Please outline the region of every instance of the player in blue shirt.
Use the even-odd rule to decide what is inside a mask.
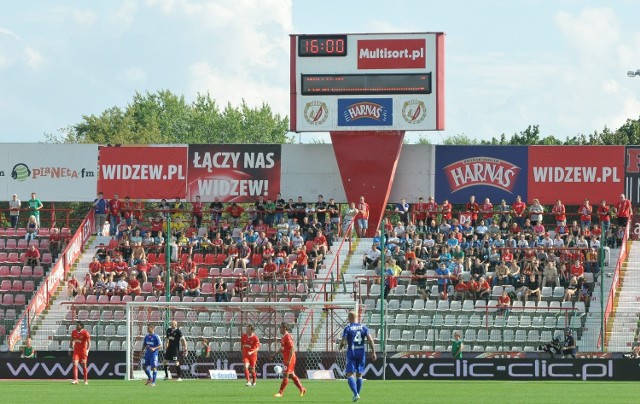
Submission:
[[[155,385],[157,374],[157,369],[159,362],[158,355],[162,345],[160,338],[154,331],[155,327],[150,324],[147,329],[148,333],[144,338],[143,347],[143,354],[144,356],[143,367],[148,379],[145,384],[146,385],[156,386]]]
[[[349,312],[348,317],[349,324],[344,329],[340,346],[341,349],[347,346],[347,362],[345,371],[347,378],[348,384],[354,394],[353,399],[354,402],[359,400],[363,381],[362,374],[364,371],[366,361],[365,342],[365,338],[368,343],[371,354],[371,359],[375,361],[377,357],[376,356],[374,343],[367,327],[357,322],[357,316],[355,312]],[[355,372],[356,378],[353,377]]]

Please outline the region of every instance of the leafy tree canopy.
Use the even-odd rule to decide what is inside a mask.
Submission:
[[[192,103],[186,102],[184,96],[179,96],[168,90],[161,90],[155,93],[135,94],[131,103],[125,109],[115,106],[104,111],[99,115],[85,115],[80,123],[61,129],[57,135],[49,134],[45,135],[47,142],[60,143],[135,144],[164,144],[181,143],[186,144],[209,143],[286,143],[292,140],[287,136],[289,123],[287,118],[273,113],[269,105],[265,104],[258,108],[251,108],[243,101],[240,106],[234,107],[229,104],[222,110],[208,94],[199,94]]]

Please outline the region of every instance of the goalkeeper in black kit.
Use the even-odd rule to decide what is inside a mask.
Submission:
[[[177,381],[182,381],[181,361],[186,357],[187,351],[187,342],[180,329],[179,329],[176,321],[172,321],[169,328],[166,331],[164,360],[163,361],[165,376],[166,381],[169,377],[169,372],[168,374],[169,365],[175,366],[176,368]]]

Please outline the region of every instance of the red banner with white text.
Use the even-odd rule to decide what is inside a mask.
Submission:
[[[264,196],[265,200],[269,198],[275,198],[280,191],[281,145],[277,144],[260,145],[242,144],[228,145],[230,144],[214,145],[198,144],[189,146],[188,187],[188,200],[193,201],[198,194],[204,202],[213,201],[216,196],[223,202],[251,202],[257,200],[258,196]]]
[[[587,197],[595,207],[603,199],[610,201],[616,200],[620,193],[624,192],[624,150],[624,146],[529,146],[528,151],[529,170],[528,181],[528,199],[537,198],[543,204],[553,204],[558,198],[565,204],[581,204]]]
[[[158,200],[163,198],[170,199],[178,197],[185,199],[186,193],[187,165],[187,146],[133,146],[131,147],[101,147],[99,152],[100,172],[98,183],[98,191],[103,192],[106,198],[110,198],[117,193],[121,197],[128,196],[133,199]]]

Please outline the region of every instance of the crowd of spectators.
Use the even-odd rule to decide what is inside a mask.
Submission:
[[[74,293],[136,296],[140,294],[139,284],[152,281],[154,294],[163,296],[165,287],[163,268],[168,257],[172,267],[171,295],[200,297],[202,279],[209,277],[208,267],[216,266],[226,269],[229,276],[215,280],[213,295],[217,301],[225,301],[234,296],[242,296],[251,281],[296,281],[313,288],[312,277],[318,272],[336,237],[342,236],[350,227],[342,225],[341,207],[331,198],[327,203],[321,194],[315,203],[307,203],[300,197],[286,201],[278,194],[275,200],[260,197],[253,204],[223,203],[216,199],[208,205],[197,198],[190,204],[177,198],[170,202],[164,199],[155,205],[125,197],[122,201],[117,194],[108,201],[100,192],[93,204],[96,217],[95,234],[111,236],[111,242],[99,246],[84,286],[74,286]],[[345,209],[345,217],[349,224],[359,213]],[[155,279],[149,279],[153,268],[157,274]],[[233,286],[226,287],[228,281],[233,281]]]
[[[378,269],[383,250],[385,261],[385,292],[392,290],[399,278],[408,273],[424,299],[430,298],[429,282],[437,283],[439,299],[490,299],[494,286],[507,286],[512,299],[540,301],[542,288],[546,286],[561,286],[565,288],[564,300],[581,300],[588,303],[592,287],[584,273],[590,273],[596,280],[600,272],[600,244],[610,248],[619,247],[632,211],[631,202],[620,194],[620,201],[610,206],[604,199],[596,208],[587,200],[570,210],[559,200],[552,206],[542,206],[536,198],[529,207],[518,195],[510,205],[503,199],[496,208],[487,197],[483,203],[477,203],[474,196],[456,212],[447,200],[438,205],[431,196],[426,203],[422,197],[411,206],[403,198],[383,219],[384,239],[380,230],[376,233],[371,248],[363,256],[363,269]]]

